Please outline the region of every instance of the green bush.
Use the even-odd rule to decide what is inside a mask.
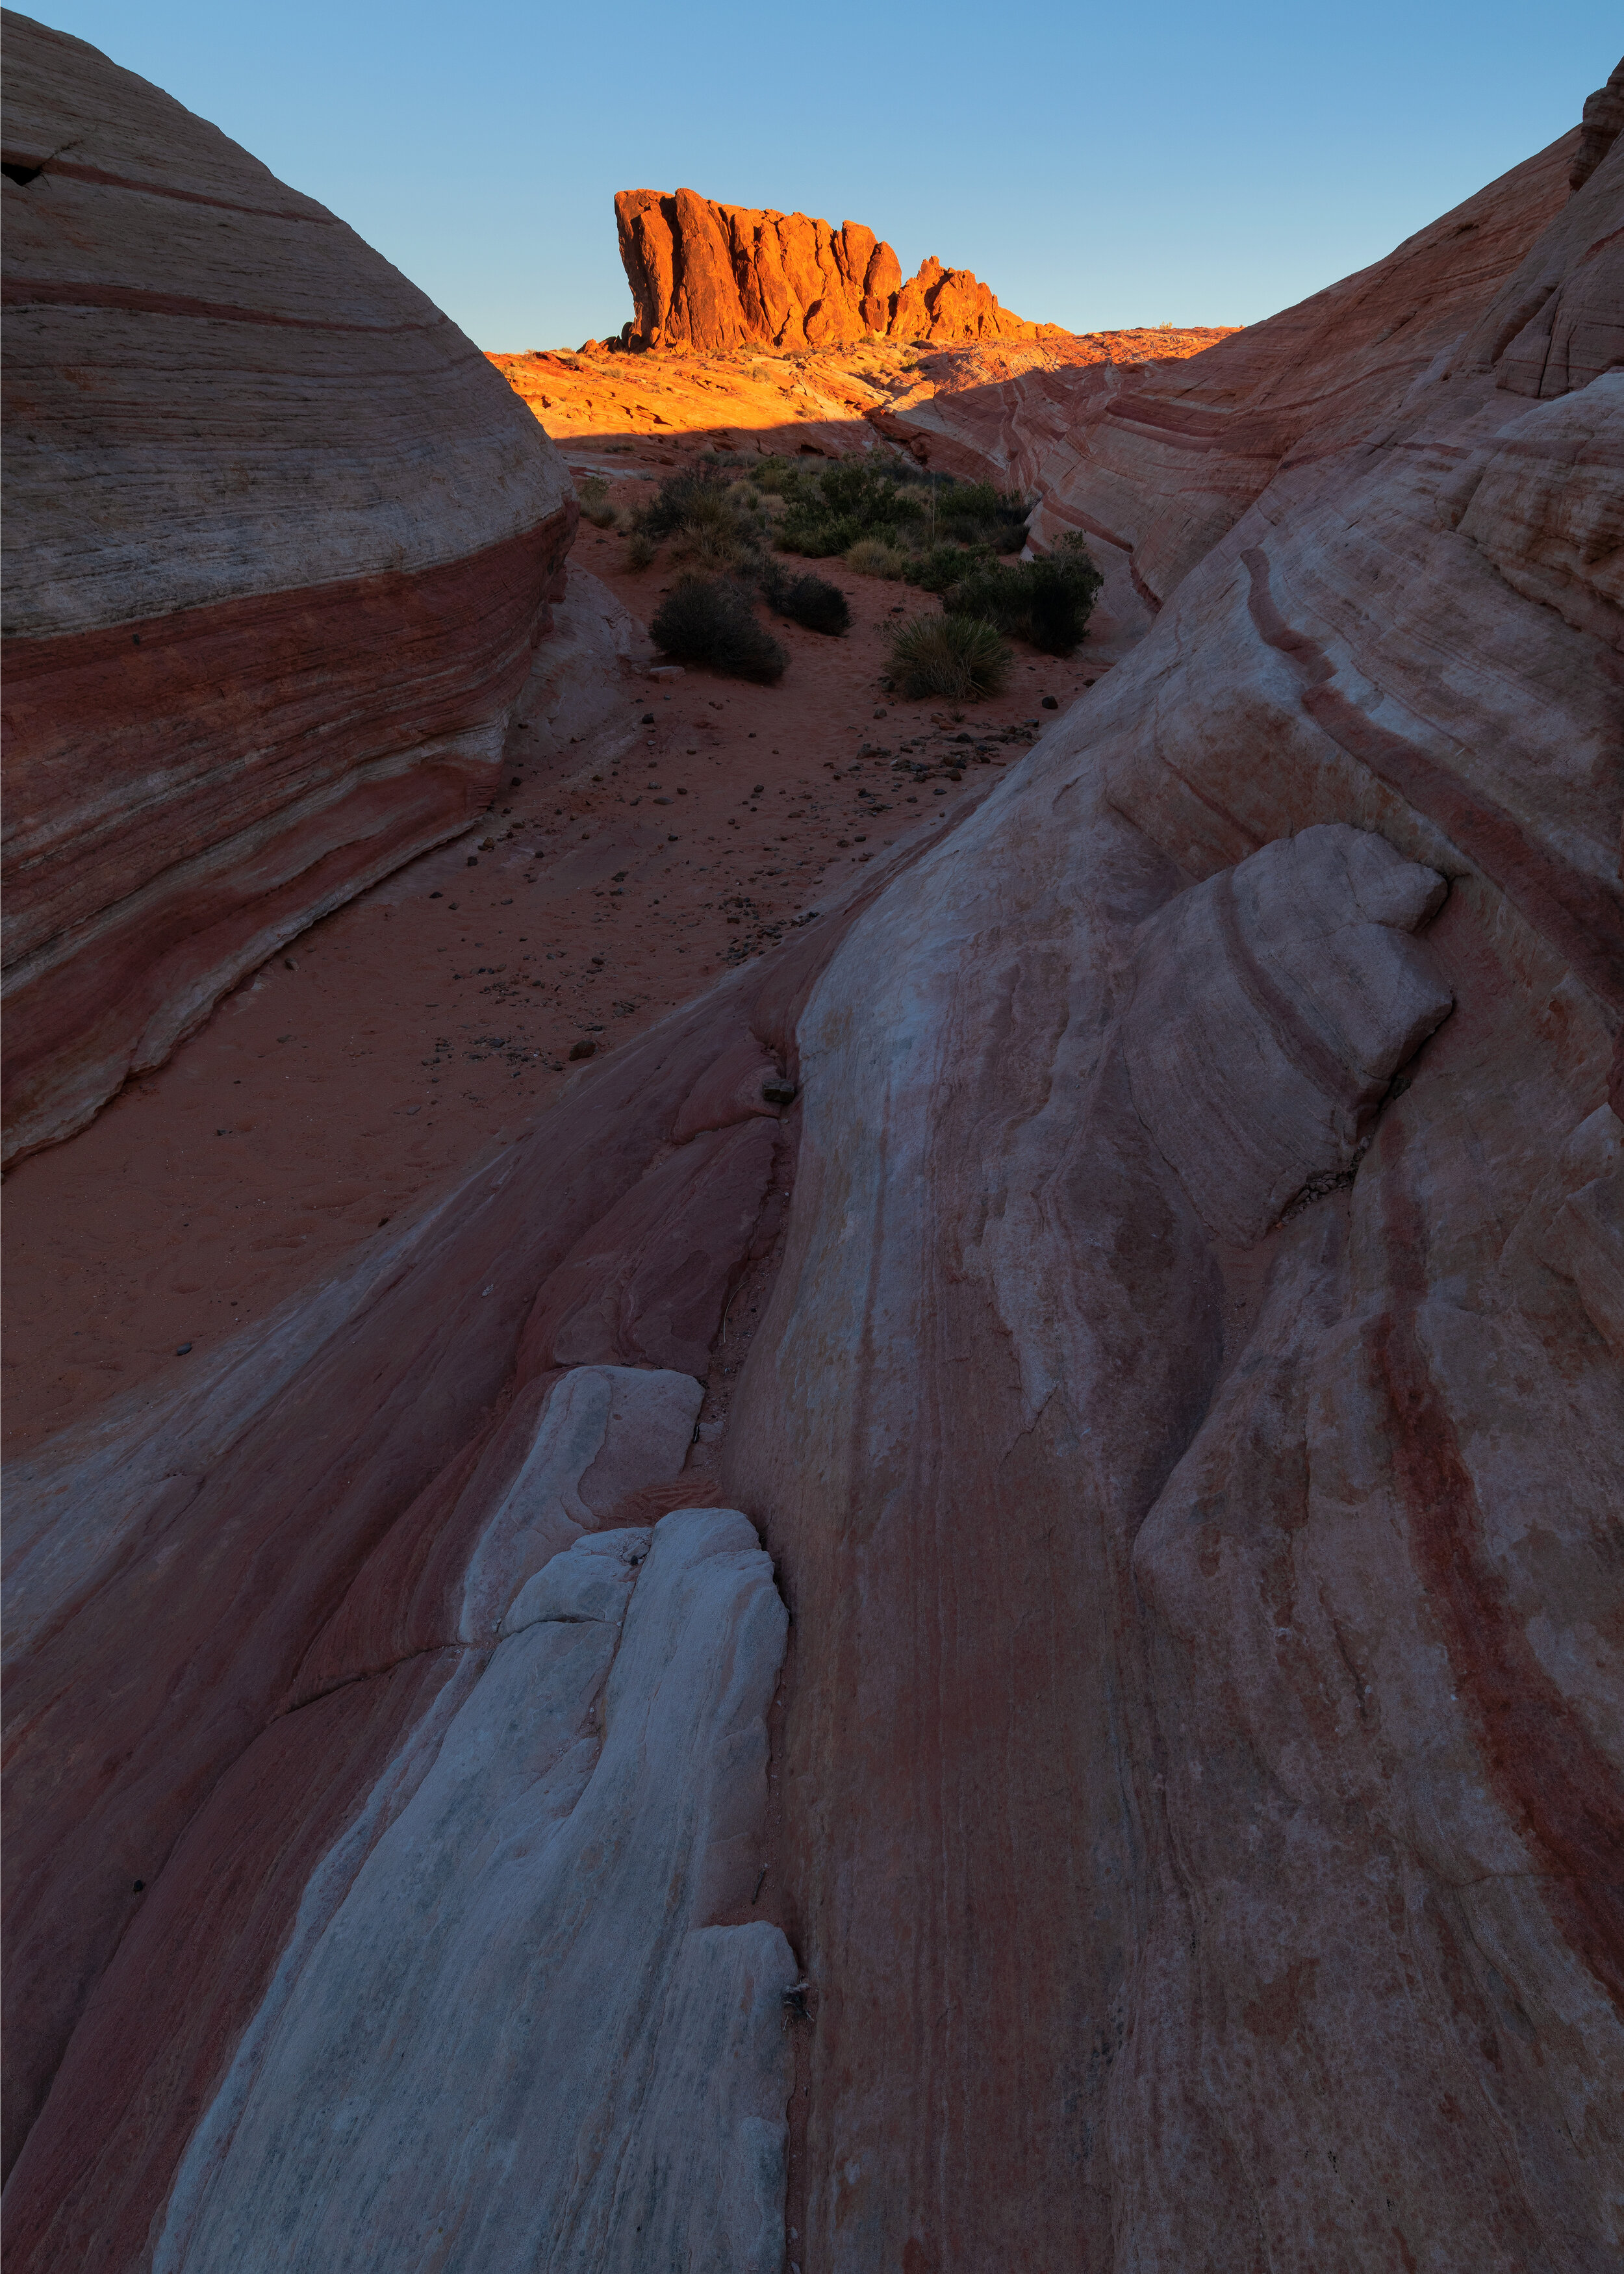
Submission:
[[[864,534],[863,524],[853,516],[826,516],[810,508],[792,502],[776,530],[776,541],[780,549],[811,558],[829,557],[843,553]]]
[[[960,700],[981,698],[999,691],[1011,659],[993,622],[957,614],[915,617],[899,629],[891,645],[891,669],[904,696],[913,700],[936,697]]]
[[[756,617],[748,593],[731,580],[684,576],[650,621],[650,632],[660,650],[680,661],[703,664],[728,675],[770,684],[782,678],[787,659],[782,648]]]
[[[967,546],[989,547],[995,553],[1018,553],[1025,543],[1029,505],[1019,493],[1000,492],[991,482],[951,484],[938,490],[936,501],[936,529],[940,535]]]
[[[840,636],[849,628],[852,614],[846,595],[829,580],[808,574],[790,580],[775,566],[762,577],[763,589],[771,605],[782,614],[807,629],[830,636]]]
[[[984,549],[971,553],[952,543],[939,542],[918,552],[905,572],[906,580],[929,592],[942,594],[951,591],[975,568],[992,566],[992,555]]]
[[[894,538],[920,526],[924,511],[914,471],[897,461],[848,458],[811,471],[802,470],[786,476],[778,486],[786,509],[777,536],[780,548],[818,558],[843,553],[866,537]]]
[[[1026,639],[1042,651],[1059,656],[1071,655],[1082,638],[1101,579],[1079,538],[1073,534],[1061,539],[1049,555],[1008,568],[986,560],[965,572],[947,588],[946,605],[957,614],[979,617],[995,624],[1001,631]]]

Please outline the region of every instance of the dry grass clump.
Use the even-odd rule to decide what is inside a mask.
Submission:
[[[748,594],[727,577],[709,579],[685,575],[653,617],[649,629],[661,651],[679,660],[707,665],[718,672],[764,684],[777,683],[788,661],[782,648],[755,616]]]
[[[913,555],[904,548],[892,545],[880,538],[870,537],[861,538],[849,547],[843,557],[846,565],[858,573],[892,581],[902,580],[912,564]]]
[[[577,486],[583,517],[598,528],[606,529],[615,526],[619,516],[616,509],[608,501],[608,486],[601,477],[589,477]]]
[[[751,483],[733,479],[721,465],[706,461],[665,481],[652,501],[639,510],[633,520],[635,531],[656,543],[669,539],[673,558],[689,562],[700,574],[751,573],[769,547],[769,524],[761,497]]]
[[[634,528],[627,537],[624,557],[626,568],[635,573],[639,573],[650,567],[658,556],[659,547],[658,541],[645,531]]]
[[[954,615],[914,617],[898,630],[892,644],[890,669],[906,698],[980,699],[999,692],[1012,659],[995,625],[981,619]]]

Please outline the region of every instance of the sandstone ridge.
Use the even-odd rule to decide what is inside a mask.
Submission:
[[[945,343],[973,340],[1064,338],[1061,327],[1029,323],[1000,306],[991,290],[966,270],[945,268],[932,256],[905,282],[895,251],[870,230],[848,219],[838,228],[803,215],[721,205],[685,188],[671,195],[643,189],[616,193],[615,205],[620,252],[637,312],[620,336],[628,347],[711,353],[753,343],[789,350],[832,348],[876,336]]]
[[[6,369],[5,1157],[79,1128],[131,1073],[157,1065],[229,987],[309,922],[477,817],[495,784],[510,709],[547,626],[578,511],[562,461],[470,340],[351,230],[170,98],[78,41],[8,12],[4,129]]]

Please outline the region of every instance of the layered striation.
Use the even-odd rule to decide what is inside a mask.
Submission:
[[[1104,610],[1124,638],[1144,631],[1193,565],[1245,515],[1282,471],[1379,447],[1389,425],[1402,432],[1412,396],[1493,372],[1501,389],[1553,401],[1582,387],[1624,355],[1624,281],[1616,232],[1601,204],[1570,192],[1568,177],[1582,140],[1575,133],[1512,169],[1367,268],[1184,361],[1050,369],[870,415],[880,430],[944,470],[995,478],[1041,496],[1033,533],[1040,546],[1079,531],[1107,577]]]
[[[417,852],[468,825],[494,787],[508,717],[557,594],[576,509],[563,463],[470,342],[352,231],[178,104],[79,41],[8,14],[4,145],[6,374],[5,1143],[8,1156],[56,1140],[83,1123],[130,1073],[158,1063],[230,985],[292,934]]]
[[[11,1487],[10,2248],[18,2267],[649,2265],[948,2274],[1020,2264],[1117,2274],[1289,2266],[1601,2274],[1624,2247],[1624,1243],[1619,555],[1624,380],[1583,319],[1624,218],[1624,151],[1615,143],[1570,192],[1579,130],[1363,279],[1245,336],[1255,426],[1127,418],[1079,436],[1077,480],[1109,484],[1147,593],[1144,636],[968,817],[623,1050],[460,1191],[156,1406],[134,1399],[44,1452]],[[1407,267],[1427,284],[1413,348],[1376,336]],[[1028,375],[1036,419],[1059,417],[1047,371]]]
[[[946,269],[932,256],[905,282],[895,251],[863,225],[847,220],[838,229],[806,215],[721,205],[680,188],[673,196],[645,189],[619,192],[614,200],[620,252],[637,313],[621,335],[627,345],[711,354],[752,342],[787,350],[834,348],[876,336],[946,343],[970,340],[1064,338],[1062,328],[1026,322],[1001,306],[991,290],[966,270]]]

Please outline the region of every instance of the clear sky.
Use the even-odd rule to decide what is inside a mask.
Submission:
[[[1496,0],[1231,0],[1229,5],[1088,0],[742,6],[731,0],[59,0],[43,17],[160,85],[351,223],[489,350],[570,345],[618,328],[632,311],[616,249],[611,199],[617,188],[689,186],[718,200],[861,220],[892,242],[907,272],[927,254],[975,270],[1019,314],[1077,328],[1253,321],[1361,266],[1576,123],[1583,98],[1620,60],[1618,0],[1566,0],[1538,9]]]

